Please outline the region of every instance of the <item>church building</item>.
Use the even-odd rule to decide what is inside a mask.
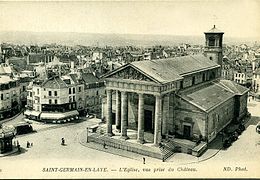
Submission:
[[[215,138],[217,134],[227,126],[232,120],[239,121],[247,114],[247,103],[248,89],[235,83],[235,82],[221,79],[222,51],[223,32],[217,29],[215,25],[212,29],[205,33],[206,42],[205,49],[203,54],[155,60],[137,61],[127,64],[105,75],[106,89],[106,100],[103,106],[103,115],[106,120],[106,137],[112,138],[119,133],[121,140],[129,141],[128,129],[132,129],[136,131],[136,143],[143,145],[150,141],[146,138],[145,133],[150,133],[152,136],[152,142],[153,146],[158,147],[165,142],[171,141],[175,142],[179,139],[195,142],[200,139],[205,146]]]

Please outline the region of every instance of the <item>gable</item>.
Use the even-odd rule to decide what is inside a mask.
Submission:
[[[119,79],[136,80],[150,82],[154,82],[159,83],[156,80],[137,69],[131,66],[131,64],[128,64],[127,66],[120,68],[116,71],[115,71],[108,75],[104,77],[107,78],[112,78]]]

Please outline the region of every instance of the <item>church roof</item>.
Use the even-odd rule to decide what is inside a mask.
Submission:
[[[183,99],[206,112],[210,111],[212,109],[220,104],[224,103],[226,101],[231,98],[235,96],[235,94],[219,85],[220,84],[211,82],[208,86],[202,88],[195,91],[187,92],[180,95],[179,96]]]
[[[186,56],[171,58],[155,60],[147,61],[136,61],[131,63],[131,65],[152,77],[161,83],[165,83],[182,79],[182,76],[199,71],[218,67],[220,66],[216,63],[207,59],[204,55],[194,55],[192,56]]]
[[[220,85],[227,89],[227,90],[231,90],[229,91],[236,93],[238,95],[242,95],[248,92],[249,90],[249,89],[241,85],[240,85],[233,81],[227,80],[222,79],[221,81],[220,79]]]
[[[205,56],[201,54],[199,55],[195,55],[185,56],[170,58],[154,60],[144,61],[135,61],[129,64],[124,65],[117,69],[103,76],[104,78],[108,78],[120,71],[129,67],[129,66],[132,67],[151,79],[158,83],[164,84],[165,83],[171,82],[183,79],[183,76],[197,72],[220,67],[218,64],[213,61],[211,61]]]
[[[207,112],[221,104],[225,102],[236,95],[242,95],[248,92],[250,90],[232,81],[228,80],[217,80],[212,82],[205,86],[202,86],[198,89],[195,91],[187,91],[179,94],[180,97],[185,100],[202,110]]]
[[[215,24],[212,29],[211,29],[207,32],[204,33],[224,33],[224,32],[216,28]]]

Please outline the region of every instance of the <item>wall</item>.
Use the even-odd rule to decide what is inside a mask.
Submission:
[[[208,140],[209,142],[213,140],[217,133],[220,131],[228,124],[233,120],[234,116],[234,106],[235,100],[234,98],[230,98],[225,102],[218,106],[214,109],[208,113],[208,128],[207,126],[208,132]]]
[[[214,79],[215,79],[221,76],[220,72],[221,74],[220,68],[216,68],[214,69],[208,70],[201,72],[196,73],[189,75],[183,76],[184,79],[182,80],[183,82],[183,88],[187,88],[204,82]],[[181,81],[177,82],[177,86],[176,84],[177,89],[180,89],[180,85]],[[196,83],[192,84],[192,80],[194,76],[195,78],[195,82]],[[212,75],[214,72],[215,76],[213,79]],[[203,78],[203,73],[204,75],[204,81]]]
[[[175,116],[173,121],[174,129],[173,131],[177,132],[177,133],[182,135],[183,133],[183,125],[186,123],[191,125],[192,127],[192,137],[197,138],[201,135],[204,137],[206,136],[205,131],[206,114],[198,108],[180,98],[180,97],[177,96],[176,99]],[[191,120],[186,120],[189,119]]]
[[[243,94],[245,95],[239,96],[240,102],[239,117],[240,118],[241,118],[248,112],[247,109],[247,104],[248,100],[247,102],[248,97],[248,93]]]

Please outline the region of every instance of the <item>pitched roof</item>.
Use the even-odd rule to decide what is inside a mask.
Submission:
[[[54,89],[58,89],[65,88],[67,87],[66,83],[59,77],[55,77],[51,78],[42,83],[42,87]]]
[[[212,82],[208,84],[208,86],[202,88],[195,91],[187,92],[184,93],[179,95],[181,98],[196,106],[204,111],[209,111],[213,108],[231,98],[236,95],[233,93],[224,88],[220,85],[218,83],[214,83]]]
[[[207,59],[204,55],[200,55],[184,56],[172,58],[163,59],[147,61],[136,61],[131,63],[134,67],[140,70],[151,77],[152,77],[161,83],[165,83],[181,79],[184,75],[198,71],[214,68],[215,68],[220,66],[216,63]]]
[[[16,80],[13,79],[9,76],[5,75],[1,75],[0,78],[0,84],[5,84]]]
[[[84,82],[90,84],[90,83],[94,83],[99,82],[99,79],[92,74],[94,73],[82,73],[82,78]]]
[[[204,33],[224,33],[224,32],[216,28],[215,24],[212,29],[211,29],[207,32]]]

